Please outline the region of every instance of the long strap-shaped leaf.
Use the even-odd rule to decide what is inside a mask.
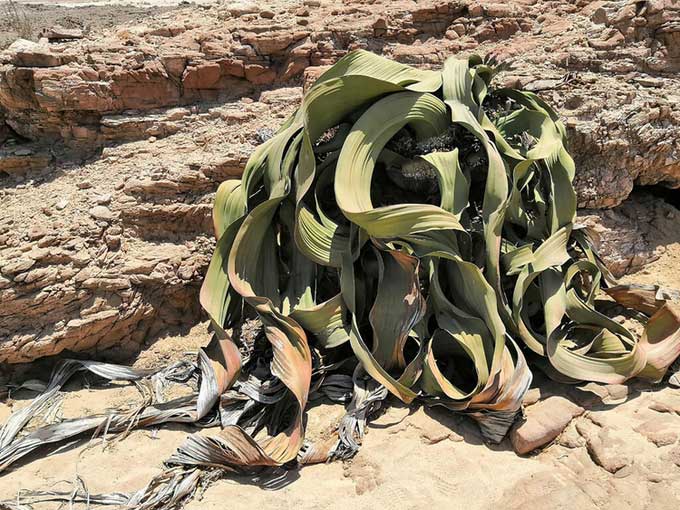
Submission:
[[[487,279],[497,293],[499,300],[499,310],[506,322],[511,323],[509,307],[501,284],[500,261],[501,232],[508,200],[508,180],[503,160],[497,148],[480,123],[478,117],[480,105],[475,102],[471,84],[474,79],[474,70],[469,70],[466,61],[450,58],[444,63],[443,76],[443,91],[444,101],[450,109],[452,123],[461,125],[478,139],[486,152],[488,163],[482,213],[484,224],[485,248],[486,262],[485,271]]]
[[[389,239],[436,230],[464,230],[456,216],[439,207],[425,204],[414,204],[396,205],[374,208],[370,196],[371,182],[376,161],[385,144],[405,125],[411,125],[419,137],[424,138],[442,133],[447,125],[445,105],[433,95],[409,92],[391,94],[376,102],[363,114],[352,128],[342,148],[337,165],[335,181],[335,194],[338,205],[348,219],[363,229],[372,237]]]

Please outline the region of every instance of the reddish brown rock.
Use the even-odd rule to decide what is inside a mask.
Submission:
[[[615,48],[623,43],[625,39],[622,33],[617,30],[613,30],[605,35],[600,39],[590,41],[589,44],[593,47],[600,50],[610,50]]]
[[[516,454],[526,454],[551,442],[565,429],[572,419],[582,414],[585,410],[564,398],[557,396],[552,396],[527,408],[524,420],[514,427],[510,433],[510,439]]]
[[[676,443],[680,435],[680,417],[665,415],[660,415],[650,419],[637,426],[634,430],[642,435],[648,440],[659,447],[667,446]]]
[[[217,100],[222,96],[301,77],[309,66],[327,66],[352,48],[376,48],[402,62],[425,67],[439,66],[448,55],[466,51],[497,54],[500,59],[512,59],[521,83],[546,82],[541,92],[565,115],[578,170],[576,182],[580,207],[615,207],[627,197],[635,183],[680,187],[680,167],[673,142],[678,136],[677,77],[672,73],[680,68],[678,9],[672,2],[653,2],[638,12],[628,4],[572,4],[558,2],[548,7],[532,3],[475,2],[471,1],[382,2],[340,10],[327,3],[302,8],[310,25],[296,29],[294,16],[286,15],[274,22],[253,2],[232,3],[205,15],[194,10],[179,11],[174,18],[132,27],[104,36],[46,46],[24,42],[1,58],[7,64],[0,68],[0,110],[5,110],[5,121],[20,134],[34,140],[62,140],[72,147],[98,146],[117,137],[127,140],[147,133],[121,130],[104,135],[103,118],[130,110],[153,110],[207,100]],[[55,67],[21,67],[18,55],[36,59],[35,64]],[[573,70],[581,82],[565,84],[560,80]]]
[[[206,62],[194,66],[190,65],[185,70],[182,77],[182,82],[185,88],[194,89],[210,89],[216,87],[221,77],[222,68],[218,62]]]
[[[62,61],[60,56],[53,53],[49,47],[45,44],[37,43],[23,39],[18,39],[7,48],[7,53],[11,62],[18,67],[55,67],[61,65]]]
[[[273,70],[260,65],[250,65],[245,67],[245,76],[247,80],[254,84],[259,85],[263,85],[271,83],[276,79],[276,72]]]
[[[145,341],[172,327],[197,323],[201,317],[197,294],[213,249],[211,213],[213,194],[221,181],[239,176],[257,141],[257,131],[272,118],[280,119],[291,113],[302,96],[300,87],[284,87],[261,93],[255,101],[247,97],[201,108],[192,106],[106,116],[107,134],[122,130],[149,139],[105,148],[100,156],[83,163],[55,155],[53,172],[4,177],[10,185],[0,191],[4,214],[0,214],[0,343],[0,364],[20,363],[69,351],[85,351],[97,359],[121,359],[138,351]],[[35,146],[11,149],[30,158]],[[30,179],[40,179],[40,186],[18,185]]]

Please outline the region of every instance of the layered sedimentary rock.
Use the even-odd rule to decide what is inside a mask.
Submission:
[[[617,277],[639,270],[646,264],[659,258],[666,251],[666,245],[680,242],[680,210],[649,192],[634,191],[632,195],[619,206],[611,209],[584,209],[579,211],[577,223],[588,227],[599,254],[606,262],[613,275]]]
[[[57,167],[0,191],[3,207],[0,223],[0,362],[24,362],[65,351],[89,351],[98,358],[124,357],[136,352],[145,340],[170,327],[195,323],[201,317],[197,294],[213,249],[211,210],[214,191],[222,180],[239,176],[250,152],[256,147],[262,119],[280,119],[289,114],[301,98],[301,88],[281,88],[258,95],[259,101],[245,100],[188,113],[193,129],[156,140],[151,139],[105,148],[102,154],[83,163],[61,162]],[[238,119],[238,130],[234,126],[234,114]]]
[[[98,146],[109,141],[172,134],[182,122],[182,110],[175,106],[240,97],[262,87],[298,79],[307,67],[328,65],[351,49],[367,48],[406,63],[427,67],[438,66],[448,55],[473,52],[493,53],[514,66],[505,81],[544,93],[565,116],[580,170],[578,185],[582,206],[606,207],[618,204],[629,194],[634,182],[680,185],[677,149],[679,110],[677,72],[680,68],[680,7],[673,0],[596,2],[536,2],[528,0],[506,4],[469,1],[400,2],[358,1],[339,6],[332,2],[309,2],[302,6],[275,5],[268,10],[249,3],[231,3],[208,10],[172,12],[145,25],[119,29],[86,39],[53,44],[17,41],[4,53],[0,70],[0,106],[5,112],[5,122],[19,134],[34,140],[63,140],[66,144],[79,147]]]
[[[0,175],[2,179],[0,225],[0,362],[22,362],[68,350],[93,351],[99,356],[132,352],[163,328],[198,321],[197,291],[212,250],[210,210],[214,191],[221,180],[239,175],[251,150],[299,104],[303,86],[349,50],[364,48],[419,67],[438,67],[449,55],[492,54],[510,66],[498,79],[503,83],[536,91],[559,110],[568,129],[577,167],[576,185],[584,223],[599,229],[601,249],[618,275],[640,266],[663,250],[649,239],[650,225],[667,225],[674,211],[642,194],[626,201],[635,185],[680,186],[680,8],[674,0],[593,2],[576,1],[490,3],[469,0],[420,2],[306,0],[295,5],[281,0],[265,8],[249,2],[230,2],[206,9],[189,8],[159,15],[142,25],[124,27],[61,43],[17,41],[0,56]],[[615,208],[608,212],[589,209]]]

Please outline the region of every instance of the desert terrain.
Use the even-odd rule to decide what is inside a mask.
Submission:
[[[498,80],[538,92],[559,111],[568,130],[571,151],[577,163],[578,222],[593,228],[600,253],[611,270],[623,282],[680,288],[680,5],[674,0],[622,1],[382,1],[274,0],[270,2],[80,1],[28,1],[15,2],[23,24],[0,22],[0,424],[37,394],[19,386],[25,380],[46,380],[56,360],[72,356],[126,363],[152,369],[192,356],[210,341],[208,324],[198,302],[198,291],[213,249],[211,206],[220,181],[239,176],[251,151],[299,105],[304,90],[328,66],[351,49],[364,48],[423,69],[437,67],[451,54],[490,53],[511,64]],[[359,454],[354,459],[289,470],[276,488],[243,476],[220,474],[186,503],[186,509],[251,508],[422,508],[428,505],[456,508],[675,509],[680,503],[680,389],[665,383],[560,385],[537,373],[525,402],[525,420],[499,445],[486,444],[472,421],[441,409],[401,405],[395,399],[371,422]],[[137,491],[163,470],[163,463],[195,428],[175,425],[132,431],[124,440],[85,437],[56,450],[46,447],[0,475],[0,499],[20,502],[22,490],[70,491],[79,484],[92,494]],[[70,382],[62,391],[61,416],[68,418],[140,402],[142,397],[134,385],[105,385],[92,376]],[[321,400],[310,406],[308,431],[311,436],[334,429],[344,407]],[[533,437],[549,438],[538,448],[518,455],[516,442]],[[67,29],[66,37],[40,40],[41,34]],[[35,509],[60,508],[60,502],[36,503]]]

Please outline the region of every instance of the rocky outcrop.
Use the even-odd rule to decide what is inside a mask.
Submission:
[[[49,149],[39,143],[24,143],[20,145],[8,142],[0,145],[0,175],[13,176],[22,176],[26,174],[38,173],[46,168],[52,163],[54,158]]]
[[[665,201],[647,192],[635,192],[619,206],[611,209],[595,210],[584,209],[579,211],[577,222],[589,228],[591,235],[601,257],[605,260],[610,271],[617,277],[640,269],[646,264],[659,258],[665,251],[665,245],[680,242],[680,233],[677,228],[680,218],[680,211]]]
[[[222,180],[239,176],[252,149],[299,104],[302,88],[347,51],[364,48],[419,67],[438,67],[449,55],[492,54],[511,65],[498,82],[539,92],[563,114],[577,165],[576,184],[583,222],[597,229],[602,252],[618,275],[635,268],[661,253],[649,232],[667,227],[674,210],[641,195],[624,202],[636,184],[680,187],[679,13],[673,0],[639,2],[480,2],[472,0],[415,2],[307,0],[300,5],[274,1],[266,8],[249,2],[229,2],[204,9],[190,8],[161,14],[142,25],[122,27],[71,40],[18,41],[0,55],[0,194],[3,206],[0,221],[0,362],[17,363],[70,350],[95,351],[99,357],[131,352],[162,329],[199,320],[197,292],[212,250],[210,210],[214,191]]]
[[[115,346],[115,354],[120,357],[134,353],[146,338],[162,329],[196,320],[199,312],[195,296],[209,257],[210,247],[207,239],[191,239],[180,242],[154,242],[131,233],[135,226],[124,221],[120,210],[120,193],[112,189],[123,176],[107,176],[115,180],[111,184],[98,181],[104,176],[97,176],[105,164],[99,162],[78,168],[78,176],[68,176],[57,184],[53,181],[34,186],[28,197],[23,192],[25,187],[3,195],[3,203],[13,214],[0,219],[0,299],[3,304],[0,318],[0,362],[23,362],[69,350],[74,351],[95,351],[106,357],[106,350]],[[47,194],[39,192],[43,186],[50,190]]]
[[[15,186],[0,191],[3,208],[0,227],[0,363],[17,363],[69,351],[87,351],[99,358],[124,357],[136,352],[147,339],[170,327],[195,323],[200,317],[198,291],[213,249],[211,210],[214,191],[223,180],[240,175],[248,156],[259,141],[257,133],[262,120],[288,116],[301,97],[301,88],[282,88],[260,94],[257,101],[245,100],[210,108],[188,110],[182,118],[193,127],[162,139],[151,138],[104,149],[101,155],[82,164],[59,161],[54,169],[16,182]]]
[[[72,146],[100,146],[106,142],[172,134],[182,122],[183,106],[236,98],[262,87],[299,79],[308,67],[328,65],[351,49],[364,48],[383,53],[399,61],[425,67],[439,65],[451,54],[493,53],[514,67],[505,77],[506,83],[542,92],[564,114],[580,169],[576,182],[582,207],[612,207],[626,198],[635,183],[680,186],[678,89],[680,10],[673,0],[594,2],[553,2],[548,5],[529,0],[509,4],[471,1],[400,2],[353,2],[340,7],[329,0],[299,7],[282,4],[266,9],[250,3],[230,3],[204,11],[190,10],[169,13],[145,24],[111,31],[92,38],[57,43],[17,41],[3,54],[0,70],[0,109],[5,110],[6,123],[20,134],[34,140],[62,140]]]

